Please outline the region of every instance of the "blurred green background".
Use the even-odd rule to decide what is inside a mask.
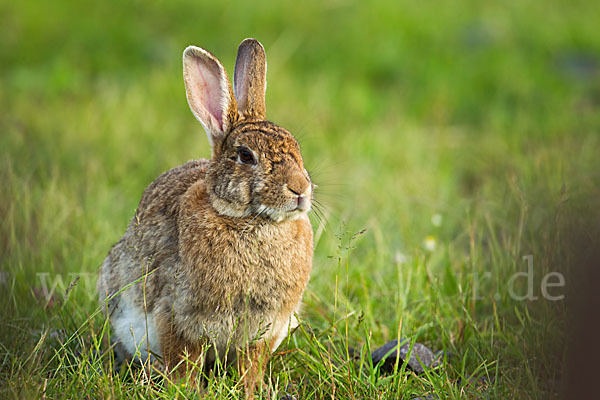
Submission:
[[[378,346],[400,334],[454,354],[451,366],[441,378],[404,378],[381,384],[321,376],[304,356],[275,358],[274,369],[294,382],[303,370],[309,377],[300,398],[332,396],[330,382],[338,382],[337,396],[344,397],[355,384],[358,397],[391,397],[435,393],[442,398],[477,397],[486,393],[495,398],[552,398],[559,393],[566,329],[565,302],[516,301],[508,296],[507,281],[513,273],[527,269],[523,256],[534,256],[536,295],[543,275],[550,271],[570,272],[564,230],[597,222],[600,140],[600,7],[593,1],[418,2],[410,1],[283,1],[279,2],[125,1],[6,1],[0,4],[0,232],[2,305],[0,380],[5,381],[7,397],[38,396],[45,378],[56,398],[71,393],[115,394],[106,379],[77,373],[48,358],[65,347],[40,341],[40,332],[60,328],[71,333],[96,310],[95,274],[109,248],[122,234],[144,189],[158,174],[190,159],[210,156],[205,134],[188,109],[183,89],[181,54],[190,43],[212,51],[232,73],[237,45],[246,37],[258,38],[266,48],[268,63],[267,117],[297,135],[307,166],[317,184],[325,218],[313,218],[317,238],[313,274],[305,296],[304,318],[325,342]],[[41,296],[40,272],[63,277],[56,303]],[[90,273],[77,283],[67,298],[61,300],[73,274]],[[486,384],[467,385],[464,378],[475,374],[487,377]],[[473,277],[487,272],[493,277],[477,286]],[[298,334],[289,348],[308,346]],[[139,393],[133,384],[116,395]],[[79,346],[85,350],[91,339],[82,337]]]

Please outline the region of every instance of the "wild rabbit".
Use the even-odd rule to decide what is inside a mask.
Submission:
[[[298,308],[311,271],[313,248],[313,233],[307,214],[311,207],[314,187],[304,166],[298,143],[288,131],[265,119],[266,59],[262,45],[254,39],[246,39],[239,46],[235,68],[233,92],[223,66],[213,55],[201,48],[190,46],[183,52],[183,70],[187,99],[192,112],[206,130],[212,149],[211,160],[195,160],[163,173],[144,192],[134,217],[122,238],[112,247],[101,268],[98,286],[100,300],[109,316],[114,340],[121,356],[146,361],[154,355],[162,357],[167,371],[172,372],[186,354],[193,361],[205,356],[206,363],[213,363],[216,357],[229,362],[238,360],[247,395],[251,397],[257,382],[262,381],[262,370],[270,355],[297,323],[294,315]],[[185,372],[185,366],[176,370]]]

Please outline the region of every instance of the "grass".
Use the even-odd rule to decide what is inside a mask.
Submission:
[[[592,2],[555,2],[511,1],[500,4],[443,1],[430,4],[403,1],[257,2],[222,5],[185,1],[83,3],[65,0],[58,3],[6,2],[0,5],[3,21],[0,39],[0,263],[0,396],[8,398],[187,398],[199,395],[195,388],[147,379],[142,371],[116,371],[108,355],[102,357],[108,332],[95,295],[96,272],[108,250],[124,231],[144,188],[164,170],[210,154],[205,134],[187,109],[181,75],[181,52],[189,43],[205,47],[218,56],[231,73],[237,44],[245,37],[257,37],[265,45],[269,62],[267,102],[268,117],[296,134],[326,210],[326,223],[321,228],[315,218],[316,243],[313,273],[305,294],[301,327],[281,346],[270,363],[265,382],[271,394],[288,392],[300,398],[411,398],[435,393],[440,399],[475,398],[557,399],[568,353],[569,300],[577,295],[577,250],[597,246],[600,136],[600,34],[597,29],[600,7]],[[444,370],[417,376],[403,368],[388,375],[346,361],[346,348],[351,345],[364,359],[372,349],[401,336],[447,353]],[[206,391],[208,398],[237,398],[243,393],[231,368],[208,380]],[[549,288],[550,295],[566,297],[553,302],[542,297],[541,282],[548,272],[562,272],[566,286]],[[510,283],[510,276],[527,270],[526,256],[532,256],[534,300],[516,300],[528,290],[525,277]]]

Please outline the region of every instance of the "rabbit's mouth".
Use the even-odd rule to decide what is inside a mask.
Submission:
[[[253,215],[266,217],[276,222],[280,222],[288,220],[295,220],[305,217],[312,207],[314,185],[308,180],[308,187],[298,190],[296,186],[290,186],[284,184],[281,192],[274,196],[269,196],[272,192],[267,191],[266,196],[259,196],[263,198],[256,202],[253,208]]]
[[[266,218],[278,223],[287,220],[296,220],[307,215],[312,206],[312,196],[299,196],[295,198],[289,199],[287,203],[281,206],[266,205],[262,202],[257,205],[249,204],[241,204],[237,202],[228,201],[213,194],[211,197],[211,203],[218,214],[230,217],[239,218],[251,218],[256,221],[260,217]]]
[[[311,207],[311,200],[301,201],[300,200],[295,204],[291,205],[290,207],[284,208],[275,208],[264,205],[259,206],[256,214],[258,215],[265,216],[276,222],[296,220],[305,216],[306,216]]]

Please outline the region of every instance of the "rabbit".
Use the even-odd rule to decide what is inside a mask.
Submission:
[[[236,360],[247,396],[251,397],[270,355],[298,323],[296,318],[312,267],[313,234],[308,215],[313,199],[314,186],[304,166],[299,144],[289,131],[265,119],[266,58],[263,46],[256,39],[246,39],[240,44],[235,65],[233,91],[224,68],[218,59],[206,50],[193,46],[187,47],[183,54],[183,71],[186,95],[191,111],[205,129],[211,146],[211,158],[190,161],[161,175],[145,189],[134,216],[121,239],[112,247],[100,269],[98,284],[99,299],[109,317],[118,356],[145,362],[160,357],[167,372],[180,376],[185,373],[185,366],[176,368],[185,357],[193,361],[202,360],[209,366],[218,358],[230,363]]]

